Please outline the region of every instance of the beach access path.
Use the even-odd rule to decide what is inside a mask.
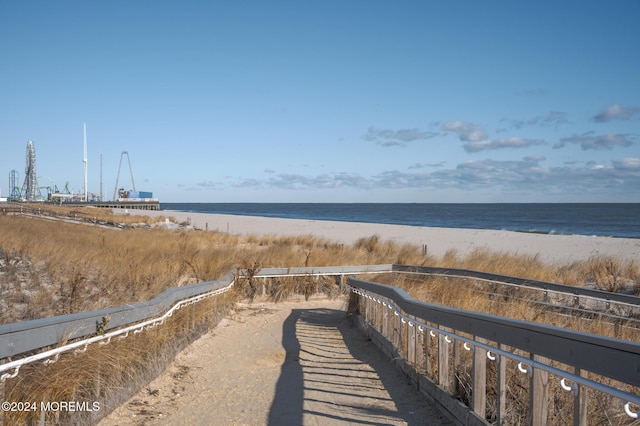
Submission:
[[[306,302],[302,299],[277,303],[242,304],[214,329],[181,352],[163,374],[100,422],[100,426],[131,425],[342,425],[350,424],[421,425],[449,425],[453,424],[424,398],[408,380],[346,316],[346,299],[313,298]]]

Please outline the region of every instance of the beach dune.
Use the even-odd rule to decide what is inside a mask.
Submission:
[[[311,235],[328,240],[349,245],[360,239],[376,235],[383,241],[390,241],[400,244],[410,244],[426,248],[427,252],[433,256],[440,257],[450,250],[455,250],[463,256],[477,249],[487,249],[493,251],[533,256],[537,256],[546,263],[566,263],[586,260],[593,256],[611,256],[621,259],[640,260],[640,239],[604,237],[595,236],[540,234],[495,230],[425,227],[354,222],[294,219],[171,211],[115,210],[114,213],[155,217],[163,216],[172,218],[179,223],[188,222],[192,228],[242,235],[285,235],[289,236],[302,235]]]

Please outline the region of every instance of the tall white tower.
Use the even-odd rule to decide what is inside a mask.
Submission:
[[[87,202],[88,200],[88,191],[87,184],[88,186],[87,163],[87,149],[86,128],[86,123],[83,123],[84,129],[84,183],[84,201]]]

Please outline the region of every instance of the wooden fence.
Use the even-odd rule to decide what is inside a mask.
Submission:
[[[418,386],[464,424],[486,424],[488,384],[492,386],[492,407],[496,424],[505,424],[507,406],[506,402],[507,380],[509,374],[526,374],[529,378],[529,424],[538,425],[548,424],[549,377],[556,377],[561,388],[574,394],[573,424],[582,425],[587,423],[587,389],[614,397],[630,419],[637,418],[637,412],[631,407],[640,407],[640,396],[632,390],[640,388],[640,344],[559,328],[441,306],[416,300],[400,289],[379,283],[350,278],[347,285],[356,294],[360,326],[389,356],[396,360]],[[399,266],[395,264],[393,270],[423,274],[452,275],[538,287],[543,291],[548,291],[551,283],[531,282],[523,283],[519,279],[475,272]],[[460,399],[460,377],[456,370],[466,356],[471,366],[470,397],[465,407],[451,395],[456,394]],[[553,291],[563,291],[581,297],[604,296],[599,293],[577,294],[580,290],[554,284]],[[626,295],[623,302],[638,305],[638,299]],[[491,384],[488,379],[487,365],[494,364]]]
[[[574,424],[586,424],[586,388],[617,398],[630,418],[638,418],[635,409],[640,406],[640,395],[628,390],[630,386],[637,390],[640,386],[640,344],[484,314],[445,307],[415,300],[401,289],[351,277],[346,283],[358,300],[360,323],[365,332],[398,362],[423,391],[451,412],[464,424],[485,423],[487,403],[487,363],[496,362],[496,418],[499,425],[505,417],[507,365],[511,363],[529,377],[529,408],[531,424],[546,424],[546,402],[549,397],[549,376],[557,377],[562,388],[574,393]],[[636,297],[473,271],[396,265],[350,266],[295,268],[272,268],[257,270],[240,270],[219,280],[173,288],[149,301],[125,306],[4,325],[0,325],[0,381],[15,377],[22,365],[55,357],[66,351],[109,339],[115,336],[127,336],[129,332],[159,325],[176,309],[222,293],[232,288],[236,280],[249,277],[266,279],[293,276],[340,276],[343,283],[346,276],[383,273],[442,275],[529,288],[540,292],[544,301],[553,293],[567,295],[580,303],[587,299],[638,307],[640,300]],[[472,357],[471,398],[466,409],[460,409],[461,403],[451,398],[459,384],[453,373],[456,363],[466,353]],[[591,379],[593,375],[622,384],[618,386]],[[436,371],[434,378],[423,371]]]

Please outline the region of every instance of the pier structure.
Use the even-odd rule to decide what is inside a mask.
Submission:
[[[150,210],[160,210],[160,203],[157,199],[153,201],[112,201],[90,202],[84,202],[66,201],[60,204],[67,206],[88,206],[101,208],[120,209]]]

